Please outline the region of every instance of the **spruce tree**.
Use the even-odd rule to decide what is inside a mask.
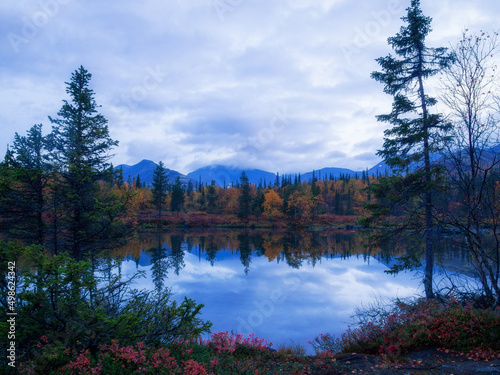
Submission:
[[[452,57],[445,48],[428,48],[424,42],[431,29],[431,18],[424,16],[421,9],[419,0],[412,0],[406,16],[401,18],[405,24],[395,36],[388,39],[388,43],[393,49],[397,57],[390,55],[376,59],[383,71],[372,73],[372,78],[384,84],[384,92],[394,97],[391,113],[377,116],[379,121],[390,123],[393,127],[385,131],[384,146],[378,153],[391,168],[396,176],[397,182],[404,191],[397,191],[393,199],[401,198],[407,202],[412,200],[415,204],[419,198],[422,202],[422,210],[412,208],[412,213],[421,214],[425,240],[426,264],[424,280],[424,287],[427,298],[433,298],[432,278],[434,261],[433,238],[433,185],[436,181],[439,171],[431,165],[431,154],[438,150],[440,138],[438,134],[447,130],[448,125],[443,122],[440,115],[430,113],[430,107],[436,104],[436,99],[426,95],[427,79],[435,75],[452,62]]]
[[[206,199],[207,209],[209,213],[213,213],[214,212],[217,205],[218,194],[217,193],[215,180],[212,180],[210,185],[207,186],[206,191]]]
[[[192,181],[191,178],[188,182],[186,190],[187,195],[188,195],[190,198],[194,190],[194,186]]]
[[[252,205],[252,210],[254,215],[259,216],[261,215],[264,210],[263,207],[264,201],[265,203],[264,190],[261,183],[260,185],[259,183],[254,201]]]
[[[185,194],[183,186],[179,176],[177,176],[171,192],[171,211],[180,212],[183,208],[185,200]]]
[[[160,161],[156,167],[153,173],[152,188],[152,202],[158,211],[158,215],[161,223],[161,218],[163,207],[165,200],[167,192],[168,184],[168,176],[162,161]]]
[[[119,237],[119,233],[114,232],[117,219],[125,209],[125,201],[120,202],[103,193],[99,187],[98,182],[109,181],[111,150],[119,144],[110,137],[106,118],[96,110],[100,107],[96,103],[93,90],[89,86],[92,75],[82,66],[72,74],[70,82],[66,82],[66,92],[71,97],[69,101],[63,99],[63,105],[58,114],[58,118],[48,117],[53,125],[52,132],[49,136],[49,143],[51,147],[51,160],[57,172],[57,196],[63,207],[63,217],[64,237],[63,248],[70,250],[74,256],[81,257],[94,247],[102,248],[115,235]]]
[[[28,131],[26,137],[15,133],[13,145],[8,151],[5,158],[7,165],[11,168],[13,180],[9,189],[5,196],[10,198],[9,206],[3,208],[4,214],[16,212],[17,219],[9,225],[9,229],[14,231],[15,235],[23,239],[29,239],[40,245],[44,245],[46,230],[46,224],[43,217],[49,208],[45,192],[50,176],[51,167],[48,161],[47,145],[46,138],[42,134],[42,124],[35,125]]]
[[[317,183],[318,181],[318,176],[317,178],[314,169],[313,171],[311,185],[311,192],[313,196],[313,197],[317,197],[321,192],[321,190]]]
[[[249,179],[246,173],[243,171],[240,177],[240,191],[239,204],[238,217],[243,219],[247,219],[251,212],[251,207],[252,197],[250,191],[250,186]]]

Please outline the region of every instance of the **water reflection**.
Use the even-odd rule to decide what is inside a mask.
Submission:
[[[185,296],[204,304],[203,318],[213,322],[212,331],[234,331],[245,334],[254,332],[259,336],[283,344],[295,343],[313,349],[305,343],[322,332],[340,333],[345,330],[351,314],[361,304],[367,304],[380,297],[402,297],[411,296],[421,292],[419,279],[412,273],[403,273],[395,277],[384,273],[399,254],[391,244],[383,247],[366,247],[368,233],[339,231],[333,232],[202,231],[141,234],[114,256],[127,260],[122,265],[122,273],[130,275],[139,269],[145,271],[147,276],[137,288],[160,289],[170,287],[179,301]],[[452,259],[440,254],[441,259],[448,262]]]
[[[213,266],[217,259],[218,253],[222,250],[239,254],[244,273],[248,275],[250,265],[253,257],[266,257],[269,261],[284,262],[290,267],[298,269],[305,263],[314,265],[323,258],[362,256],[366,261],[371,257],[375,257],[381,261],[388,263],[396,256],[400,255],[393,247],[379,248],[367,247],[367,234],[360,232],[300,232],[221,231],[217,232],[177,232],[140,234],[125,247],[114,255],[119,257],[139,260],[143,251],[150,257],[150,263],[154,265],[155,275],[161,278],[165,278],[170,267],[177,276],[184,266],[184,252],[181,248],[184,243],[189,253],[197,253],[201,259],[205,259]]]

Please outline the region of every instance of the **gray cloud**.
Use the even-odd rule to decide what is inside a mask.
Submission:
[[[365,0],[354,2],[343,0],[326,0],[314,3],[294,0],[271,2],[262,0],[235,2],[223,9],[217,8],[218,3],[204,0],[162,2],[158,0],[112,2],[71,0],[42,0],[38,2],[4,2],[0,4],[0,101],[4,107],[0,113],[0,154],[4,153],[15,132],[22,134],[34,124],[42,122],[46,131],[51,130],[46,116],[55,116],[66,96],[65,85],[74,70],[83,64],[93,75],[92,85],[102,112],[108,119],[111,135],[121,142],[113,162],[133,164],[143,159],[163,160],[168,167],[186,173],[192,168],[216,161],[289,173],[334,166],[360,169],[373,166],[378,160],[375,153],[382,143],[384,124],[376,123],[375,115],[390,111],[390,97],[384,94],[381,85],[370,79],[370,73],[378,68],[375,59],[390,52],[385,39],[398,31],[409,0]],[[445,0],[438,2],[422,0],[423,12],[435,19],[429,42],[437,46],[455,42],[463,27],[488,30],[496,27],[500,4],[494,0],[457,1]]]

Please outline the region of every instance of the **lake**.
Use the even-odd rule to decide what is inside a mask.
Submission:
[[[206,306],[202,309],[202,318],[213,323],[212,332],[232,331],[246,335],[252,333],[273,342],[273,346],[301,344],[310,354],[314,351],[307,342],[322,333],[340,334],[348,327],[356,308],[379,300],[398,297],[403,298],[423,294],[420,274],[413,272],[404,272],[395,276],[385,273],[398,255],[389,245],[386,249],[366,247],[368,234],[364,232],[346,231],[297,232],[188,230],[141,234],[115,255],[123,259],[121,271],[124,275],[131,275],[137,271],[145,271],[146,277],[140,279],[135,286],[139,289],[170,288],[179,302],[186,296]],[[438,256],[438,263],[450,272],[459,271],[466,262],[459,255],[447,252]],[[470,271],[464,266],[465,274]]]

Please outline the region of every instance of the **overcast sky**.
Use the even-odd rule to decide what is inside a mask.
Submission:
[[[377,123],[375,115],[390,112],[391,98],[383,93],[381,84],[370,79],[370,72],[379,69],[375,59],[390,52],[386,39],[398,31],[410,0],[147,0],[139,1],[123,0],[1,0],[0,5],[0,156],[4,154],[16,131],[22,136],[34,124],[43,123],[46,134],[52,128],[47,116],[55,117],[66,97],[65,87],[73,72],[82,64],[92,75],[91,85],[101,112],[108,120],[112,138],[119,141],[113,164],[134,164],[144,159],[164,162],[167,167],[185,173],[209,164],[221,164],[244,168],[252,167],[280,173],[304,172],[325,167],[368,168],[377,163],[376,151],[382,147],[385,123]],[[433,31],[428,39],[428,46],[447,46],[456,42],[465,27],[473,31],[498,29],[500,2],[496,0],[421,0],[424,14],[433,18]]]

